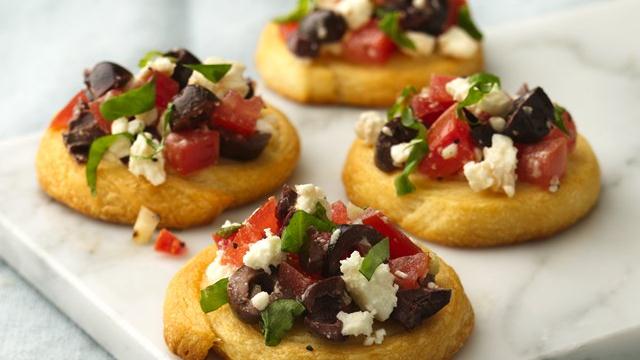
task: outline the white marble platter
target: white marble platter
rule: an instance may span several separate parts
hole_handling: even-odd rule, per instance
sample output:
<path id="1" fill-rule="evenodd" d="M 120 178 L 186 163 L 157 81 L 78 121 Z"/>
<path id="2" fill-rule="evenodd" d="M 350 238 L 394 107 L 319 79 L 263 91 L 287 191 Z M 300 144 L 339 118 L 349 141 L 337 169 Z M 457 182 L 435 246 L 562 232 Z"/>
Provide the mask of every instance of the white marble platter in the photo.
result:
<path id="1" fill-rule="evenodd" d="M 488 70 L 502 76 L 505 88 L 514 90 L 524 81 L 544 87 L 550 96 L 571 110 L 581 132 L 589 138 L 599 158 L 603 174 L 603 190 L 598 207 L 580 224 L 552 239 L 516 246 L 477 250 L 470 250 L 431 246 L 458 270 L 475 309 L 477 326 L 459 359 L 533 359 L 588 345 L 590 340 L 640 325 L 640 224 L 640 139 L 637 128 L 640 123 L 640 43 L 635 39 L 640 30 L 637 20 L 640 4 L 637 0 L 607 2 L 566 13 L 486 31 Z M 48 199 L 36 186 L 33 161 L 38 141 L 37 135 L 0 143 L 3 165 L 0 169 L 0 226 L 5 234 L 0 239 L 0 255 L 117 358 L 130 359 L 172 358 L 162 340 L 161 310 L 166 283 L 188 258 L 210 243 L 210 234 L 224 219 L 243 220 L 256 204 L 229 212 L 211 226 L 179 233 L 190 249 L 187 257 L 173 259 L 154 252 L 151 247 L 136 247 L 130 240 L 130 227 L 105 224 L 85 218 Z M 340 180 L 342 163 L 353 134 L 352 128 L 360 109 L 301 107 L 266 91 L 265 98 L 284 110 L 297 125 L 303 142 L 302 161 L 290 183 L 313 182 L 325 188 L 331 198 L 346 198 Z M 636 330 L 631 341 L 640 341 Z"/>

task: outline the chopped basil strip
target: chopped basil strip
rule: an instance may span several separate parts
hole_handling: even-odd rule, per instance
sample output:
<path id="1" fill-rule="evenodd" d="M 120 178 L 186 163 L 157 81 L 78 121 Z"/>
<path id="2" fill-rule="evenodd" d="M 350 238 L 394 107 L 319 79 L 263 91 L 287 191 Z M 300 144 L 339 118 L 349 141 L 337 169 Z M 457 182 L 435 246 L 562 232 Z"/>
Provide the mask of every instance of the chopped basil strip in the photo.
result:
<path id="1" fill-rule="evenodd" d="M 478 73 L 467 78 L 467 80 L 471 86 L 465 99 L 458 103 L 456 108 L 458 117 L 466 121 L 469 121 L 462 110 L 464 108 L 475 104 L 481 101 L 484 96 L 492 91 L 495 87 L 500 88 L 501 84 L 500 80 L 496 75 L 485 73 Z"/>
<path id="2" fill-rule="evenodd" d="M 557 104 L 554 104 L 554 125 L 561 131 L 566 135 L 568 136 L 570 135 L 564 123 L 563 119 L 563 115 L 566 111 L 566 109 L 561 106 Z"/>
<path id="3" fill-rule="evenodd" d="M 297 7 L 288 14 L 282 16 L 276 17 L 273 21 L 277 23 L 287 23 L 300 21 L 303 18 L 314 9 L 315 5 L 315 0 L 298 0 Z"/>
<path id="4" fill-rule="evenodd" d="M 383 32 L 392 39 L 395 44 L 401 47 L 410 49 L 414 50 L 417 48 L 413 42 L 406 34 L 401 28 L 399 24 L 400 14 L 397 10 L 384 13 L 381 19 L 378 23 L 378 26 L 382 32 Z"/>
<path id="5" fill-rule="evenodd" d="M 222 227 L 214 234 L 224 239 L 226 239 L 230 237 L 238 231 L 242 226 L 242 224 L 230 224 L 232 225 Z"/>
<path id="6" fill-rule="evenodd" d="M 139 60 L 138 64 L 139 68 L 144 68 L 148 63 L 154 59 L 154 58 L 163 56 L 163 53 L 159 51 L 155 50 L 152 50 L 148 52 Z"/>
<path id="7" fill-rule="evenodd" d="M 222 79 L 228 72 L 231 68 L 233 64 L 184 64 L 183 66 L 198 72 L 210 81 L 216 83 Z"/>
<path id="8" fill-rule="evenodd" d="M 275 346 L 279 344 L 285 335 L 294 325 L 295 318 L 303 314 L 305 310 L 304 304 L 292 299 L 281 299 L 275 301 L 268 306 L 265 310 L 261 312 L 261 324 L 265 340 L 265 344 L 268 346 Z"/>
<path id="9" fill-rule="evenodd" d="M 327 215 L 327 213 L 326 209 L 319 201 L 316 205 L 316 209 L 312 215 L 321 220 L 327 222 L 331 222 Z"/>
<path id="10" fill-rule="evenodd" d="M 121 138 L 125 138 L 132 142 L 133 136 L 128 133 L 120 133 L 118 134 L 102 136 L 96 139 L 92 142 L 90 147 L 87 164 L 86 165 L 86 180 L 93 196 L 96 196 L 97 174 L 98 166 L 106 152 L 114 142 Z"/>
<path id="11" fill-rule="evenodd" d="M 170 103 L 164 113 L 162 118 L 162 122 L 163 136 L 164 136 L 168 135 L 171 130 L 171 125 L 172 127 L 171 121 L 175 107 L 174 103 Z"/>
<path id="12" fill-rule="evenodd" d="M 333 231 L 335 225 L 327 219 L 322 219 L 301 210 L 297 210 L 294 214 L 285 228 L 282 234 L 282 240 L 281 247 L 282 251 L 293 253 L 299 252 L 308 239 L 307 231 L 310 226 L 314 226 L 317 230 L 325 232 Z"/>
<path id="13" fill-rule="evenodd" d="M 417 94 L 417 90 L 412 86 L 406 86 L 402 91 L 400 96 L 396 100 L 394 104 L 388 109 L 387 114 L 388 120 L 391 120 L 398 116 L 402 116 L 408 108 L 410 111 L 409 103 L 413 95 Z"/>
<path id="14" fill-rule="evenodd" d="M 413 172 L 428 153 L 429 151 L 428 145 L 426 139 L 426 130 L 422 124 L 416 124 L 419 129 L 419 135 L 413 140 L 410 143 L 412 147 L 411 151 L 404 168 L 402 172 L 394 181 L 397 195 L 400 196 L 405 195 L 414 191 L 415 187 L 409 178 L 410 174 Z"/>
<path id="15" fill-rule="evenodd" d="M 102 115 L 106 120 L 111 121 L 121 117 L 128 117 L 143 113 L 153 109 L 155 107 L 156 91 L 156 87 L 155 80 L 152 81 L 140 87 L 128 91 L 120 95 L 111 98 L 104 102 L 100 107 L 100 111 Z"/>
<path id="16" fill-rule="evenodd" d="M 372 276 L 379 265 L 383 263 L 389 259 L 389 238 L 385 238 L 373 246 L 369 251 L 363 260 L 359 271 L 367 280 L 371 280 Z"/>
<path id="17" fill-rule="evenodd" d="M 228 278 L 223 278 L 215 283 L 202 290 L 201 289 L 201 294 L 200 303 L 202 310 L 206 313 L 212 312 L 228 302 L 227 286 L 229 281 Z"/>
<path id="18" fill-rule="evenodd" d="M 468 5 L 464 4 L 459 10 L 458 21 L 458 26 L 463 29 L 472 37 L 477 40 L 482 40 L 483 36 L 482 32 L 481 32 L 472 19 Z"/>

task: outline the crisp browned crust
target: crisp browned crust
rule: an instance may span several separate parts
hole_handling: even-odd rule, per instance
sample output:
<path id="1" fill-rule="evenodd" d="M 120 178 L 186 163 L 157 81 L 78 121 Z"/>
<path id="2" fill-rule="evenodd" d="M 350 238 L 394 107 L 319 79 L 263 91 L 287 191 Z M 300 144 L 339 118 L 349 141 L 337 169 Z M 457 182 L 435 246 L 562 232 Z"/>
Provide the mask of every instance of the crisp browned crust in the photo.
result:
<path id="1" fill-rule="evenodd" d="M 411 57 L 400 54 L 395 55 L 389 62 L 382 66 L 354 64 L 335 57 L 323 56 L 312 61 L 299 59 L 290 52 L 281 38 L 277 24 L 271 23 L 265 27 L 260 38 L 256 55 L 256 64 L 265 83 L 277 92 L 296 101 L 307 103 L 335 103 L 364 106 L 390 106 L 405 86 L 412 85 L 419 89 L 427 85 L 432 74 L 466 76 L 482 70 L 484 66 L 482 50 L 478 52 L 473 58 L 466 60 L 455 59 L 436 54 L 429 57 Z"/>
<path id="2" fill-rule="evenodd" d="M 506 195 L 487 191 L 479 193 L 472 192 L 465 180 L 432 181 L 421 175 L 411 177 L 417 189 L 414 193 L 400 197 L 396 196 L 394 182 L 397 173 L 388 174 L 381 171 L 373 164 L 374 149 L 357 140 L 353 143 L 343 170 L 343 180 L 348 197 L 355 205 L 377 208 L 406 230 L 425 240 L 452 246 L 479 247 L 500 245 L 547 237 L 567 228 L 586 215 L 596 202 L 600 191 L 600 172 L 597 160 L 589 144 L 583 137 L 579 135 L 575 151 L 570 155 L 566 175 L 562 178 L 559 192 L 553 193 L 525 183 L 518 183 L 515 197 L 509 199 Z"/>
<path id="3" fill-rule="evenodd" d="M 104 160 L 98 169 L 97 196 L 91 196 L 85 177 L 85 166 L 77 164 L 65 148 L 60 130 L 48 129 L 43 136 L 37 156 L 36 166 L 39 183 L 46 193 L 58 201 L 88 216 L 111 222 L 131 224 L 135 222 L 140 207 L 145 206 L 159 215 L 161 219 L 160 227 L 185 228 L 209 222 L 226 209 L 248 203 L 274 191 L 290 176 L 298 161 L 300 149 L 298 135 L 283 113 L 269 107 L 263 112 L 274 114 L 277 119 L 275 123 L 276 132 L 259 158 L 250 162 L 238 162 L 223 160 L 217 164 L 186 177 L 169 172 L 166 183 L 156 187 L 150 184 L 144 178 L 135 176 L 128 171 L 127 167 L 119 162 Z"/>
<path id="4" fill-rule="evenodd" d="M 194 258 L 173 278 L 167 290 L 164 308 L 164 331 L 166 343 L 171 351 L 183 359 L 203 359 L 210 350 L 230 359 L 410 359 L 414 358 L 449 359 L 460 349 L 472 331 L 474 323 L 474 314 L 471 306 L 455 271 L 441 260 L 440 272 L 436 278 L 440 286 L 453 289 L 451 301 L 446 307 L 419 327 L 409 332 L 391 327 L 385 327 L 390 333 L 381 345 L 365 346 L 359 341 L 354 340 L 343 343 L 333 343 L 311 335 L 301 326 L 295 327 L 277 347 L 265 347 L 263 338 L 258 328 L 244 323 L 236 318 L 227 304 L 210 314 L 202 313 L 199 303 L 201 283 L 207 266 L 211 263 L 215 256 L 215 247 L 211 246 L 203 251 Z M 306 348 L 310 344 L 314 350 L 309 352 Z"/>

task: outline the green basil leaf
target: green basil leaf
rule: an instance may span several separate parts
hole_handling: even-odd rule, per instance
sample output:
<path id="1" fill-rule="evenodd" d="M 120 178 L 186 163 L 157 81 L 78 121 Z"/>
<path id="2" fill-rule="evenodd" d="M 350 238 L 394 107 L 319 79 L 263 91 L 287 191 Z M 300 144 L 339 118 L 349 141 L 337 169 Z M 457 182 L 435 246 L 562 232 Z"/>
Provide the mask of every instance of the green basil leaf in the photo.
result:
<path id="1" fill-rule="evenodd" d="M 370 281 L 378 266 L 388 260 L 390 255 L 389 250 L 389 238 L 385 238 L 373 246 L 369 251 L 363 260 L 363 261 L 359 270 L 362 275 L 368 280 Z"/>
<path id="2" fill-rule="evenodd" d="M 500 78 L 492 74 L 484 73 L 477 73 L 467 78 L 467 80 L 471 86 L 466 97 L 456 105 L 457 116 L 461 119 L 469 122 L 462 109 L 480 102 L 486 94 L 490 93 L 495 87 L 500 88 L 501 84 Z"/>
<path id="3" fill-rule="evenodd" d="M 102 136 L 96 139 L 92 142 L 90 147 L 87 164 L 86 165 L 86 180 L 93 196 L 96 196 L 97 174 L 98 166 L 109 147 L 117 140 L 121 138 L 125 138 L 132 142 L 133 136 L 128 133 L 120 133 L 118 134 Z"/>
<path id="4" fill-rule="evenodd" d="M 394 104 L 388 109 L 387 114 L 388 120 L 391 120 L 398 116 L 401 116 L 405 110 L 405 109 L 409 108 L 411 97 L 417 93 L 417 90 L 412 86 L 406 86 L 402 91 L 400 96 L 396 100 Z"/>
<path id="5" fill-rule="evenodd" d="M 312 215 L 321 220 L 327 222 L 331 222 L 327 215 L 327 212 L 324 206 L 318 202 L 316 205 L 316 209 Z"/>
<path id="6" fill-rule="evenodd" d="M 210 81 L 216 83 L 222 79 L 228 72 L 231 68 L 233 64 L 184 64 L 183 66 L 198 72 Z"/>
<path id="7" fill-rule="evenodd" d="M 401 174 L 394 180 L 397 195 L 400 196 L 405 195 L 414 191 L 415 187 L 409 178 L 410 174 L 414 172 L 417 167 L 429 151 L 428 145 L 425 139 L 415 139 L 413 145 L 410 155 Z"/>
<path id="8" fill-rule="evenodd" d="M 201 289 L 200 305 L 203 312 L 208 313 L 214 311 L 228 302 L 227 286 L 229 281 L 227 277 L 219 280 L 215 283 L 202 290 Z"/>
<path id="9" fill-rule="evenodd" d="M 101 104 L 100 109 L 101 114 L 106 120 L 111 121 L 121 117 L 129 117 L 149 111 L 155 107 L 156 89 L 156 84 L 154 79 L 152 81 L 140 87 L 128 91 L 120 95 L 111 98 Z"/>
<path id="10" fill-rule="evenodd" d="M 395 44 L 401 47 L 410 49 L 414 50 L 417 48 L 413 42 L 406 34 L 401 28 L 399 24 L 400 17 L 400 13 L 397 11 L 390 11 L 388 12 L 384 12 L 382 17 L 380 21 L 378 22 L 378 26 L 382 32 L 383 32 L 392 39 Z"/>
<path id="11" fill-rule="evenodd" d="M 566 111 L 566 109 L 561 106 L 557 104 L 554 104 L 554 125 L 562 132 L 567 136 L 570 136 L 569 132 L 564 123 L 563 116 L 563 115 Z"/>
<path id="12" fill-rule="evenodd" d="M 479 29 L 474 22 L 471 16 L 469 8 L 467 4 L 466 4 L 459 8 L 458 22 L 458 26 L 464 30 L 472 37 L 477 40 L 482 40 L 483 36 L 482 32 Z"/>
<path id="13" fill-rule="evenodd" d="M 152 50 L 148 52 L 139 60 L 138 64 L 139 68 L 143 68 L 152 60 L 157 57 L 163 56 L 163 53 L 159 51 L 155 50 Z"/>
<path id="14" fill-rule="evenodd" d="M 286 334 L 293 326 L 296 318 L 304 313 L 305 309 L 304 305 L 296 300 L 290 299 L 282 299 L 274 301 L 265 310 L 261 312 L 261 324 L 266 346 L 275 346 L 279 344 Z"/>
<path id="15" fill-rule="evenodd" d="M 224 239 L 226 239 L 230 237 L 238 231 L 242 226 L 242 224 L 231 224 L 231 225 L 223 227 L 220 228 L 215 234 L 220 237 Z"/>
<path id="16" fill-rule="evenodd" d="M 276 17 L 273 21 L 277 23 L 287 23 L 300 21 L 303 18 L 314 9 L 315 5 L 315 0 L 298 0 L 296 8 L 289 13 L 282 16 Z"/>
<path id="17" fill-rule="evenodd" d="M 165 111 L 163 115 L 162 122 L 163 136 L 167 136 L 171 130 L 172 125 L 171 121 L 175 107 L 174 103 L 170 103 Z"/>
<path id="18" fill-rule="evenodd" d="M 333 231 L 335 227 L 333 223 L 325 219 L 321 219 L 302 210 L 298 210 L 294 214 L 285 228 L 282 234 L 282 238 L 281 247 L 282 251 L 293 253 L 297 253 L 301 250 L 308 239 L 307 231 L 310 226 L 314 226 L 317 230 L 327 232 Z"/>

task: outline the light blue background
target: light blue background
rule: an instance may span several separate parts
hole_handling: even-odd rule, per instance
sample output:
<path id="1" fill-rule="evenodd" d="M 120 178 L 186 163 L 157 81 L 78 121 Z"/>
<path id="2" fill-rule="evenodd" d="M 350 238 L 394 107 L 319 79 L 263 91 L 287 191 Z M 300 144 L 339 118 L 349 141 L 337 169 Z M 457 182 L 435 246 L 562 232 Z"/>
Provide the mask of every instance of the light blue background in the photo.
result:
<path id="1" fill-rule="evenodd" d="M 288 10 L 295 0 L 197 0 L 182 2 L 166 0 L 156 1 L 85 1 L 79 0 L 57 1 L 9 1 L 0 2 L 0 67 L 3 71 L 0 81 L 0 108 L 3 112 L 0 128 L 0 140 L 41 130 L 50 117 L 82 86 L 81 70 L 101 60 L 110 59 L 132 68 L 140 55 L 150 49 L 161 49 L 183 45 L 202 57 L 216 55 L 244 61 L 249 67 L 250 74 L 255 77 L 252 55 L 260 28 L 272 16 Z M 0 259 L 0 359 L 108 359 L 112 357 Z M 483 28 L 572 8 L 599 0 L 470 0 L 477 21 Z"/>

